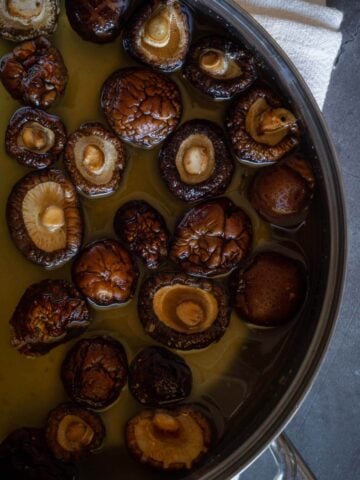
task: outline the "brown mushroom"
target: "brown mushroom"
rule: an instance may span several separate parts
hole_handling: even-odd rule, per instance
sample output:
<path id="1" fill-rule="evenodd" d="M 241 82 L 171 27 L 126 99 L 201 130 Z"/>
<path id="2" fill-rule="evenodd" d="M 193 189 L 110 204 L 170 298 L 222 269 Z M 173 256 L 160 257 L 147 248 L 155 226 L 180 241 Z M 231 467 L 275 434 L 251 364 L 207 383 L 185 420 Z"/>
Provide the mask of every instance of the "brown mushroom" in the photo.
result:
<path id="1" fill-rule="evenodd" d="M 164 471 L 190 469 L 201 460 L 208 451 L 211 445 L 213 436 L 212 427 L 209 420 L 197 409 L 189 405 L 184 405 L 174 410 L 144 410 L 130 420 L 126 427 L 126 443 L 129 450 L 136 460 L 142 463 Z"/>
<path id="2" fill-rule="evenodd" d="M 164 140 L 177 126 L 180 120 L 182 112 L 182 103 L 180 91 L 175 83 L 164 75 L 146 68 L 135 67 L 119 70 L 111 75 L 102 88 L 101 101 L 102 108 L 108 122 L 114 131 L 125 141 L 142 148 L 152 148 Z"/>

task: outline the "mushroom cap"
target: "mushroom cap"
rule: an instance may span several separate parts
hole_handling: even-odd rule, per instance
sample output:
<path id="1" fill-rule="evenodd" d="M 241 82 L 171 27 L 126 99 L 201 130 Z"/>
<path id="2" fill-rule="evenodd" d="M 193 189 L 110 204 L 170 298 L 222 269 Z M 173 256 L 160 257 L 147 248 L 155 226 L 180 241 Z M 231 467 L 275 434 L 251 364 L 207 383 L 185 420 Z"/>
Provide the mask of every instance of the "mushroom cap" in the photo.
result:
<path id="1" fill-rule="evenodd" d="M 160 174 L 172 194 L 184 201 L 191 202 L 217 196 L 224 193 L 231 181 L 234 170 L 234 163 L 229 150 L 226 144 L 223 131 L 218 125 L 206 120 L 192 120 L 185 123 L 165 140 L 159 155 L 159 168 Z M 192 154 L 194 164 L 186 166 L 185 161 Z M 205 166 L 199 164 L 203 152 Z M 193 166 L 193 171 L 189 170 Z"/>
<path id="2" fill-rule="evenodd" d="M 11 343 L 19 352 L 28 356 L 36 356 L 46 354 L 55 347 L 85 332 L 90 323 L 90 313 L 85 300 L 75 287 L 68 282 L 60 280 L 44 280 L 30 286 L 25 292 L 21 298 L 10 321 L 11 333 Z"/>
<path id="3" fill-rule="evenodd" d="M 163 74 L 157 73 L 147 68 L 133 67 L 119 70 L 114 73 L 106 80 L 102 89 L 101 100 L 101 105 L 107 121 L 117 135 L 125 141 L 141 148 L 151 148 L 163 141 L 178 125 L 182 114 L 182 103 L 181 96 L 178 86 Z"/>

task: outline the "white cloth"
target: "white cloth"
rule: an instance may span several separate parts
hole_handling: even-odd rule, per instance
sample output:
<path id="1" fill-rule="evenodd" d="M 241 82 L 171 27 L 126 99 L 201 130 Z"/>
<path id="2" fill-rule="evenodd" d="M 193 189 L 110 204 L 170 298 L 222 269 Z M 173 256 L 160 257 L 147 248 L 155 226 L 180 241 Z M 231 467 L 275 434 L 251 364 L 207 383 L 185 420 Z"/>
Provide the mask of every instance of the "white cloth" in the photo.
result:
<path id="1" fill-rule="evenodd" d="M 238 4 L 250 13 L 272 36 L 287 54 L 304 78 L 321 108 L 323 107 L 334 64 L 342 42 L 342 35 L 339 30 L 344 15 L 339 10 L 325 6 L 327 0 L 236 0 Z"/>

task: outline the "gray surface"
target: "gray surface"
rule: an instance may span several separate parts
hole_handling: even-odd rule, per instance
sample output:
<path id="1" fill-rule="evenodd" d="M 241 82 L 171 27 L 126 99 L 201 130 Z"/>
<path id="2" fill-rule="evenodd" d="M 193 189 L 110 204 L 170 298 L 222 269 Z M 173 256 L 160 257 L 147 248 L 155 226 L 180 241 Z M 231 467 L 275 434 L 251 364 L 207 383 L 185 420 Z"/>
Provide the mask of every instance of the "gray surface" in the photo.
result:
<path id="1" fill-rule="evenodd" d="M 332 78 L 325 106 L 324 113 L 338 151 L 344 183 L 347 204 L 349 224 L 349 252 L 346 288 L 337 328 L 324 364 L 313 388 L 300 410 L 286 431 L 319 480 L 360 480 L 360 285 L 360 116 L 360 0 L 330 0 L 327 5 L 336 7 L 343 11 L 345 16 L 342 28 L 344 37 L 342 46 Z M 274 473 L 274 467 L 270 454 L 266 453 L 242 476 L 240 480 L 272 480 Z"/>

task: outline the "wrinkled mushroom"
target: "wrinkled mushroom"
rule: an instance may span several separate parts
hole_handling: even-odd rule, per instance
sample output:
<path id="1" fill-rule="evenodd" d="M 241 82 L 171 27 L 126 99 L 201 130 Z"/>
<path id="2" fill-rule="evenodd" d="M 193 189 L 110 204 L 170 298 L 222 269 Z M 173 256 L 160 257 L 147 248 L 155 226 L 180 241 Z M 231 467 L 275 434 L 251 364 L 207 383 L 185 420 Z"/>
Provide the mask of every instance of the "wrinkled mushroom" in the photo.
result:
<path id="1" fill-rule="evenodd" d="M 204 120 L 193 120 L 185 123 L 165 141 L 159 156 L 159 168 L 160 174 L 167 186 L 174 195 L 184 201 L 190 202 L 216 196 L 224 193 L 231 181 L 234 169 L 234 163 L 226 145 L 222 129 L 214 123 Z"/>
<path id="2" fill-rule="evenodd" d="M 213 35 L 201 39 L 191 47 L 184 69 L 184 74 L 193 86 L 202 92 L 218 100 L 231 98 L 235 95 L 244 91 L 251 86 L 257 77 L 257 72 L 254 57 L 240 44 L 220 36 Z"/>
<path id="3" fill-rule="evenodd" d="M 54 47 L 47 38 L 42 36 L 33 40 L 25 42 L 15 47 L 13 51 L 0 59 L 0 78 L 4 86 L 15 100 L 19 100 L 28 105 L 44 109 L 49 108 L 58 98 L 64 94 L 68 79 L 68 74 L 63 59 L 59 50 Z"/>
<path id="4" fill-rule="evenodd" d="M 229 112 L 226 124 L 228 135 L 235 154 L 239 160 L 257 164 L 274 163 L 290 152 L 300 143 L 300 131 L 297 119 L 293 113 L 284 106 L 284 101 L 273 91 L 264 87 L 255 87 L 235 101 Z"/>
<path id="5" fill-rule="evenodd" d="M 71 179 L 77 188 L 79 192 L 87 196 L 103 196 L 111 194 L 115 192 L 119 186 L 126 163 L 126 153 L 124 145 L 116 136 L 106 129 L 99 123 L 85 123 L 69 137 L 66 146 L 64 163 Z"/>
<path id="6" fill-rule="evenodd" d="M 130 420 L 126 427 L 126 443 L 130 452 L 137 461 L 158 469 L 167 471 L 175 470 L 190 469 L 203 458 L 211 446 L 213 434 L 210 422 L 199 410 L 189 405 L 185 405 L 173 410 L 144 410 Z"/>
<path id="7" fill-rule="evenodd" d="M 164 75 L 146 68 L 135 67 L 118 70 L 107 79 L 102 89 L 101 100 L 101 105 L 107 121 L 117 135 L 125 141 L 142 148 L 152 148 L 164 140 L 177 126 L 180 120 L 182 112 L 182 103 L 180 91 L 176 84 Z"/>
<path id="8" fill-rule="evenodd" d="M 219 199 L 202 203 L 194 207 L 185 214 L 178 224 L 170 248 L 170 258 L 184 270 L 192 275 L 211 276 L 231 272 L 249 253 L 252 241 L 252 227 L 250 219 L 244 211 L 233 203 L 230 199 L 224 197 Z"/>
<path id="9" fill-rule="evenodd" d="M 106 433 L 104 425 L 99 415 L 74 404 L 70 403 L 63 403 L 58 406 L 49 413 L 46 425 L 46 441 L 55 458 L 66 462 L 79 460 L 87 456 L 101 447 Z"/>
<path id="10" fill-rule="evenodd" d="M 171 348 L 182 350 L 187 350 L 204 348 L 212 343 L 219 341 L 225 332 L 230 320 L 230 309 L 227 294 L 222 286 L 207 279 L 201 279 L 190 276 L 184 273 L 161 272 L 149 277 L 142 285 L 139 293 L 138 306 L 138 313 L 145 332 L 157 341 Z"/>
<path id="11" fill-rule="evenodd" d="M 71 400 L 85 407 L 98 410 L 104 409 L 116 402 L 127 380 L 128 366 L 127 357 L 124 349 L 121 343 L 110 337 L 93 337 L 83 339 L 77 342 L 68 353 L 62 365 L 61 374 L 64 387 Z"/>
<path id="12" fill-rule="evenodd" d="M 138 60 L 154 68 L 167 72 L 173 71 L 181 67 L 184 61 L 190 45 L 191 37 L 190 12 L 181 2 L 174 0 L 152 0 L 146 2 L 135 13 L 131 19 L 124 33 L 124 46 L 127 51 Z"/>
<path id="13" fill-rule="evenodd" d="M 58 158 L 65 146 L 66 140 L 66 132 L 65 127 L 62 121 L 59 117 L 49 114 L 41 110 L 28 107 L 23 107 L 16 111 L 12 117 L 7 128 L 5 139 L 5 144 L 7 153 L 21 164 L 28 167 L 40 169 L 51 166 Z"/>
<path id="14" fill-rule="evenodd" d="M 38 172 L 31 172 L 21 179 L 13 188 L 8 199 L 6 213 L 9 230 L 15 245 L 26 258 L 36 264 L 49 269 L 60 267 L 76 255 L 80 248 L 83 236 L 83 219 L 75 189 L 60 170 L 51 169 Z"/>

